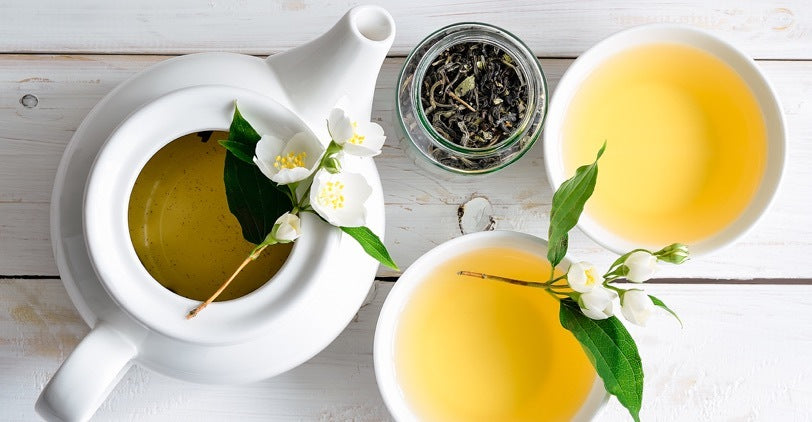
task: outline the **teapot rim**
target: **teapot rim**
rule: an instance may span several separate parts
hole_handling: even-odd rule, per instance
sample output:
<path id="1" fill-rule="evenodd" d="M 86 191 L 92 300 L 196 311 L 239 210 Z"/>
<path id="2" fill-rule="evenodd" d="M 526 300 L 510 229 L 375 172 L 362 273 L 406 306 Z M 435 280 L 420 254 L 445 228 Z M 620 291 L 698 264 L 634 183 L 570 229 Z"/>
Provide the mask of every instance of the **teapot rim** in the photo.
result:
<path id="1" fill-rule="evenodd" d="M 232 102 L 238 99 L 241 109 L 260 130 L 305 131 L 315 136 L 308 125 L 296 114 L 274 99 L 246 89 L 223 85 L 201 85 L 173 91 L 144 105 L 125 119 L 112 133 L 99 152 L 90 170 L 84 194 L 83 228 L 90 260 L 103 287 L 118 306 L 145 327 L 166 336 L 188 342 L 209 345 L 226 345 L 247 341 L 268 330 L 278 316 L 315 281 L 325 264 L 330 251 L 337 247 L 339 234 L 313 216 L 303 216 L 303 223 L 308 233 L 298 240 L 284 264 L 270 280 L 251 293 L 232 300 L 213 303 L 193 320 L 185 320 L 186 313 L 200 303 L 173 293 L 154 280 L 138 259 L 129 234 L 127 219 L 129 196 L 136 179 L 146 162 L 162 147 L 183 135 L 204 130 L 227 130 L 231 120 Z M 273 118 L 283 118 L 288 122 L 281 126 L 271 122 Z"/>

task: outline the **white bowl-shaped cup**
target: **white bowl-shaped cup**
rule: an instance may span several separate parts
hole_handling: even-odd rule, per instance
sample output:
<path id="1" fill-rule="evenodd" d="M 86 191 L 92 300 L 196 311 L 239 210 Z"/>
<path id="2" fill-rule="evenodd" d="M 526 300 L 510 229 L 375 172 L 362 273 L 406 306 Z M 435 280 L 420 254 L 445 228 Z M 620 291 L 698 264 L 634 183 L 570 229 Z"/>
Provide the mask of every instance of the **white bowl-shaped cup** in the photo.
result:
<path id="1" fill-rule="evenodd" d="M 762 112 L 766 127 L 767 145 L 767 155 L 763 178 L 752 200 L 738 218 L 721 231 L 690 246 L 693 255 L 701 255 L 716 251 L 730 245 L 747 233 L 767 211 L 774 199 L 784 171 L 786 148 L 786 133 L 782 110 L 771 85 L 752 59 L 730 44 L 706 32 L 685 26 L 660 24 L 640 26 L 619 32 L 598 43 L 573 62 L 561 79 L 553 95 L 548 114 L 544 137 L 544 156 L 548 179 L 555 190 L 572 175 L 567 173 L 562 152 L 564 139 L 563 128 L 570 104 L 585 79 L 609 58 L 629 49 L 654 43 L 677 43 L 695 47 L 713 55 L 734 69 L 751 89 Z M 615 253 L 621 254 L 638 247 L 660 247 L 665 245 L 645 245 L 629 240 L 601 225 L 585 212 L 579 220 L 578 227 L 593 240 Z"/>
<path id="2" fill-rule="evenodd" d="M 398 328 L 401 318 L 413 295 L 431 272 L 451 258 L 480 249 L 497 247 L 515 249 L 546 259 L 547 241 L 534 236 L 512 231 L 491 231 L 465 235 L 446 242 L 434 248 L 422 256 L 409 267 L 397 281 L 387 297 L 379 317 L 374 337 L 374 365 L 378 386 L 386 405 L 395 420 L 402 422 L 417 422 L 422 420 L 409 402 L 399 382 L 395 359 L 395 347 Z M 573 421 L 577 422 L 593 420 L 608 399 L 608 396 L 598 376 Z M 566 257 L 560 265 L 566 269 L 572 262 Z"/>

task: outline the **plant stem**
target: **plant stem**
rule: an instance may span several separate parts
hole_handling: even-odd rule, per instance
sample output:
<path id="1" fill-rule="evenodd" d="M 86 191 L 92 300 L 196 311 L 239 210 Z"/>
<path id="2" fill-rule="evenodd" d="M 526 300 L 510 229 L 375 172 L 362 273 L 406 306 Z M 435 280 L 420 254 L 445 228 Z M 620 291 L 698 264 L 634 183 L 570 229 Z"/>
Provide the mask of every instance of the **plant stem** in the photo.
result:
<path id="1" fill-rule="evenodd" d="M 194 317 L 216 299 L 229 285 L 236 277 L 249 263 L 257 258 L 269 245 L 265 244 L 257 248 L 246 258 L 229 278 L 209 298 L 187 314 L 186 319 L 190 319 Z"/>
<path id="2" fill-rule="evenodd" d="M 298 186 L 298 182 L 297 182 L 286 185 L 288 189 L 288 196 L 293 204 L 296 205 L 298 202 L 296 195 L 296 190 Z"/>
<path id="3" fill-rule="evenodd" d="M 503 282 L 510 284 L 530 287 L 541 288 L 559 302 L 563 299 L 557 295 L 569 297 L 569 294 L 562 292 L 554 291 L 553 288 L 564 288 L 569 286 L 555 286 L 551 284 L 565 278 L 565 275 L 553 279 L 551 275 L 551 280 L 547 282 L 535 282 L 515 279 L 494 275 L 476 272 L 466 271 L 459 271 L 456 275 L 475 277 L 475 278 L 488 279 Z"/>
<path id="4" fill-rule="evenodd" d="M 551 285 L 557 282 L 558 281 L 566 279 L 567 275 L 568 274 L 564 274 L 547 282 L 547 284 L 549 284 Z M 552 276 L 551 277 L 552 279 Z"/>
<path id="5" fill-rule="evenodd" d="M 478 111 L 475 109 L 468 103 L 452 92 L 448 90 L 447 94 L 454 99 L 460 103 L 471 111 L 475 113 Z"/>
<path id="6" fill-rule="evenodd" d="M 300 202 L 297 208 L 304 209 L 310 206 L 309 196 L 312 186 L 312 182 L 306 189 L 303 194 Z"/>
<path id="7" fill-rule="evenodd" d="M 620 294 L 621 293 L 627 291 L 624 289 L 620 289 L 608 283 L 611 281 L 605 281 L 603 284 L 604 287 L 615 291 Z"/>
<path id="8" fill-rule="evenodd" d="M 494 275 L 477 272 L 467 271 L 459 271 L 457 275 L 469 276 L 472 277 L 486 279 L 490 279 L 505 282 L 511 284 L 533 287 L 539 287 L 548 288 L 546 287 L 560 288 L 569 287 L 566 285 L 555 285 L 553 284 L 566 278 L 566 274 L 550 280 L 546 282 L 540 282 L 520 280 Z"/>
<path id="9" fill-rule="evenodd" d="M 465 271 L 459 271 L 457 275 L 474 277 L 484 279 L 489 279 L 504 282 L 510 284 L 532 287 L 542 288 L 546 288 L 550 285 L 546 283 L 528 281 L 520 280 L 499 276 L 481 273 L 477 272 Z"/>

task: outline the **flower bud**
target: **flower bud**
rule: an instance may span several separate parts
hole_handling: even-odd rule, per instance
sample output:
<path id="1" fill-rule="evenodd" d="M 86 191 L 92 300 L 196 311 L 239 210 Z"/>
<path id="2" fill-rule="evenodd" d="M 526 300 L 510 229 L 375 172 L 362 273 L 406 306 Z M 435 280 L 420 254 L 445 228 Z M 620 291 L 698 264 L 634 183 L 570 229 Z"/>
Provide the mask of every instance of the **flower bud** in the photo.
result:
<path id="1" fill-rule="evenodd" d="M 584 293 L 591 291 L 595 286 L 600 284 L 596 275 L 594 266 L 587 262 L 578 262 L 570 266 L 567 275 L 567 282 L 574 291 Z"/>
<path id="2" fill-rule="evenodd" d="M 622 293 L 621 300 L 621 312 L 625 319 L 639 326 L 645 326 L 648 320 L 654 312 L 655 306 L 650 297 L 644 292 L 640 290 L 628 290 Z"/>
<path id="3" fill-rule="evenodd" d="M 271 233 L 274 240 L 278 243 L 289 243 L 294 241 L 302 234 L 301 230 L 300 219 L 297 215 L 287 212 L 276 220 Z"/>
<path id="4" fill-rule="evenodd" d="M 332 174 L 340 173 L 342 167 L 339 158 L 332 156 L 325 159 L 323 166 L 325 170 Z"/>
<path id="5" fill-rule="evenodd" d="M 681 264 L 687 260 L 690 253 L 687 245 L 679 243 L 674 243 L 658 251 L 654 254 L 659 260 L 675 264 Z"/>
<path id="6" fill-rule="evenodd" d="M 646 251 L 637 251 L 630 254 L 626 259 L 623 264 L 628 270 L 625 276 L 626 279 L 632 282 L 639 283 L 647 281 L 656 273 L 657 267 L 657 257 Z"/>
<path id="7" fill-rule="evenodd" d="M 597 286 L 586 293 L 581 294 L 578 298 L 578 303 L 583 314 L 592 319 L 597 320 L 601 320 L 609 318 L 614 315 L 613 306 L 613 301 L 616 296 L 614 292 L 601 286 Z"/>

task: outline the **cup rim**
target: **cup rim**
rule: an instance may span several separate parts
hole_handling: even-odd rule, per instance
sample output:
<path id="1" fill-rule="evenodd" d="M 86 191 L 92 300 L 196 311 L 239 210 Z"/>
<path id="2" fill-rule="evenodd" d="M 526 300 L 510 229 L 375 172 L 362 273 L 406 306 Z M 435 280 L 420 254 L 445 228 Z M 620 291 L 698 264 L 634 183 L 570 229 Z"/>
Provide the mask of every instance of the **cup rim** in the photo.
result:
<path id="1" fill-rule="evenodd" d="M 83 202 L 83 227 L 88 255 L 101 284 L 116 304 L 144 326 L 163 335 L 192 343 L 215 345 L 235 344 L 253 338 L 273 324 L 274 320 L 313 284 L 308 282 L 316 279 L 331 250 L 337 246 L 339 235 L 314 216 L 304 215 L 302 225 L 308 231 L 297 241 L 283 265 L 270 280 L 252 292 L 236 299 L 213 303 L 193 320 L 185 320 L 185 314 L 201 302 L 172 293 L 153 278 L 140 262 L 130 238 L 127 214 L 130 194 L 136 179 L 147 162 L 160 148 L 183 135 L 204 130 L 229 130 L 234 102 L 239 101 L 241 112 L 249 117 L 260 133 L 275 133 L 287 137 L 298 131 L 304 131 L 316 136 L 298 116 L 275 100 L 252 91 L 225 85 L 203 85 L 176 90 L 143 106 L 126 118 L 112 133 L 95 158 L 86 183 Z"/>
<path id="2" fill-rule="evenodd" d="M 581 82 L 609 57 L 638 46 L 661 43 L 676 43 L 692 46 L 713 55 L 736 71 L 753 92 L 764 118 L 767 132 L 767 158 L 763 176 L 756 192 L 740 215 L 719 232 L 690 245 L 693 256 L 703 256 L 720 251 L 732 245 L 751 231 L 773 205 L 784 176 L 786 165 L 787 136 L 783 110 L 773 86 L 752 58 L 730 43 L 706 31 L 683 25 L 673 24 L 647 24 L 619 31 L 596 44 L 581 55 L 573 62 L 561 78 L 550 103 L 546 128 L 543 136 L 545 169 L 549 183 L 555 191 L 567 177 L 562 161 L 562 146 L 561 127 L 566 117 L 566 111 Z M 578 228 L 590 238 L 603 247 L 618 254 L 643 246 L 657 249 L 663 245 L 645 245 L 625 238 L 603 227 L 585 212 L 578 221 Z"/>
<path id="3" fill-rule="evenodd" d="M 495 230 L 464 235 L 447 241 L 435 247 L 418 258 L 399 278 L 385 300 L 376 325 L 373 348 L 373 357 L 376 379 L 381 394 L 387 407 L 396 421 L 420 421 L 419 417 L 412 409 L 398 383 L 393 355 L 397 327 L 405 306 L 414 292 L 425 280 L 425 274 L 448 258 L 479 249 L 500 246 L 522 249 L 546 258 L 547 241 L 532 235 L 519 232 L 503 230 Z M 596 375 L 595 380 L 591 389 L 573 420 L 578 421 L 590 420 L 599 413 L 609 398 L 600 378 Z M 573 262 L 566 256 L 558 267 L 567 267 Z"/>

